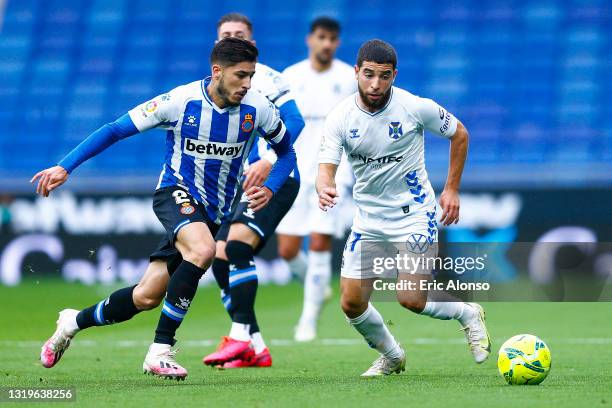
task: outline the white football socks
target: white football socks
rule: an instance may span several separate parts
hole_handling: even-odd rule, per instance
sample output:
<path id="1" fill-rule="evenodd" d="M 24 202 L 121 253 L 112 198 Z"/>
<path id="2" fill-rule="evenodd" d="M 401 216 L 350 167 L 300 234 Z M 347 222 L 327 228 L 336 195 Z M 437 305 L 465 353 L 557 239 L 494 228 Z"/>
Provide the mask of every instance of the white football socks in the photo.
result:
<path id="1" fill-rule="evenodd" d="M 304 286 L 304 298 L 302 314 L 300 318 L 300 325 L 316 325 L 322 306 L 325 300 L 325 291 L 329 284 L 331 277 L 331 251 L 310 251 L 308 257 L 308 268 L 305 279 Z"/>
<path id="2" fill-rule="evenodd" d="M 428 300 L 421 314 L 434 318 L 444 320 L 448 320 L 452 319 L 457 320 L 464 326 L 474 317 L 475 312 L 472 307 L 462 302 L 437 302 Z"/>
<path id="3" fill-rule="evenodd" d="M 258 354 L 262 352 L 266 347 L 266 345 L 260 332 L 256 332 L 251 335 L 251 340 L 255 353 Z"/>
<path id="4" fill-rule="evenodd" d="M 304 251 L 300 250 L 296 256 L 290 260 L 287 261 L 288 266 L 292 275 L 297 277 L 301 280 L 304 280 L 305 278 L 308 266 L 307 261 L 307 257 Z"/>
<path id="5" fill-rule="evenodd" d="M 230 330 L 229 337 L 235 340 L 245 341 L 249 341 L 251 337 L 249 333 L 250 325 L 248 324 L 244 324 L 233 322 Z"/>
<path id="6" fill-rule="evenodd" d="M 365 312 L 361 315 L 355 318 L 347 318 L 348 322 L 361 334 L 369 345 L 385 356 L 391 358 L 399 358 L 402 354 L 401 347 L 392 335 L 385 324 L 381 315 L 370 302 Z"/>

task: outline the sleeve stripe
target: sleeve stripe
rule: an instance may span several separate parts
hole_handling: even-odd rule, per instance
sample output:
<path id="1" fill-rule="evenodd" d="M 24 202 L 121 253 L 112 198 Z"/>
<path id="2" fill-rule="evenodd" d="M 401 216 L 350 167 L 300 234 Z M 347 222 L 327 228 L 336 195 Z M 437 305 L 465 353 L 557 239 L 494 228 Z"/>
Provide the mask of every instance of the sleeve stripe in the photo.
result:
<path id="1" fill-rule="evenodd" d="M 275 104 L 276 104 L 276 101 L 280 99 L 283 96 L 289 93 L 290 91 L 288 90 L 286 90 L 278 94 L 275 98 L 271 99 L 271 102 Z"/>
<path id="2" fill-rule="evenodd" d="M 265 135 L 265 139 L 275 144 L 282 139 L 282 135 L 284 135 L 284 128 L 283 124 L 280 120 L 275 130 L 270 133 Z M 281 138 L 277 140 L 277 139 L 280 133 Z"/>
<path id="3" fill-rule="evenodd" d="M 283 126 L 282 124 L 280 133 L 271 139 L 270 140 L 272 144 L 277 144 L 281 142 L 286 135 L 287 133 L 285 130 L 284 124 Z"/>

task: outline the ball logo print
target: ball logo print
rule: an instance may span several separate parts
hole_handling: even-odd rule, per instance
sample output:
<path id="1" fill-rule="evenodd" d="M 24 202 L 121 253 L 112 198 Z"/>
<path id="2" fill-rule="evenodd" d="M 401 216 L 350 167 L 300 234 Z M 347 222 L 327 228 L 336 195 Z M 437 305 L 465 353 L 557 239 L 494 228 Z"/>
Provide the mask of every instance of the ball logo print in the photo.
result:
<path id="1" fill-rule="evenodd" d="M 498 356 L 498 368 L 500 373 L 509 385 L 536 385 L 541 383 L 547 376 L 551 367 L 551 354 L 550 350 L 544 341 L 533 335 L 524 334 L 514 336 L 506 341 L 500 348 Z"/>

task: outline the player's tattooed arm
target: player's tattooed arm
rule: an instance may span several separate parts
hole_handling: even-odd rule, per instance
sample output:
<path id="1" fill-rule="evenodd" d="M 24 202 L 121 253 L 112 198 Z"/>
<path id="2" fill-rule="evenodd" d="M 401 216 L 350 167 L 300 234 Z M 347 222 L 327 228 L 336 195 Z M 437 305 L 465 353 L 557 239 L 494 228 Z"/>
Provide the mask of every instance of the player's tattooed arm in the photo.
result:
<path id="1" fill-rule="evenodd" d="M 339 196 L 336 189 L 335 177 L 338 165 L 330 163 L 319 163 L 319 169 L 316 180 L 316 188 L 319 198 L 319 206 L 322 211 L 327 211 L 327 208 L 332 208 L 337 202 Z"/>
<path id="2" fill-rule="evenodd" d="M 469 136 L 467 130 L 462 123 L 458 121 L 456 130 L 450 141 L 450 160 L 447 179 L 444 189 L 440 197 L 440 205 L 443 211 L 440 221 L 443 225 L 449 225 L 458 223 L 460 203 L 459 194 L 460 183 L 467 155 L 468 143 Z"/>

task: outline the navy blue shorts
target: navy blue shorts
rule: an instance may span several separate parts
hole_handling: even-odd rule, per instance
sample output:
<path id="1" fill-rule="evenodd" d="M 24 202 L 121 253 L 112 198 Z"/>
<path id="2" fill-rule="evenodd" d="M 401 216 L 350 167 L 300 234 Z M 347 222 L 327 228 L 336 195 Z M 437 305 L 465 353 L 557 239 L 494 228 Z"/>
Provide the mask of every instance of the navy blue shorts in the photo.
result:
<path id="1" fill-rule="evenodd" d="M 157 217 L 164 227 L 166 231 L 166 235 L 161 240 L 157 248 L 150 256 L 150 260 L 168 260 L 178 254 L 174 246 L 176 235 L 182 227 L 194 222 L 204 222 L 214 237 L 220 227 L 211 221 L 207 215 L 205 206 L 201 203 L 197 202 L 184 188 L 177 186 L 159 188 L 154 194 L 153 205 L 153 209 Z"/>

